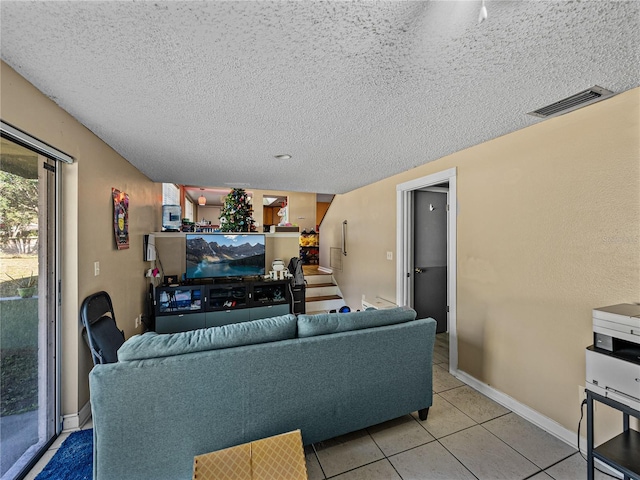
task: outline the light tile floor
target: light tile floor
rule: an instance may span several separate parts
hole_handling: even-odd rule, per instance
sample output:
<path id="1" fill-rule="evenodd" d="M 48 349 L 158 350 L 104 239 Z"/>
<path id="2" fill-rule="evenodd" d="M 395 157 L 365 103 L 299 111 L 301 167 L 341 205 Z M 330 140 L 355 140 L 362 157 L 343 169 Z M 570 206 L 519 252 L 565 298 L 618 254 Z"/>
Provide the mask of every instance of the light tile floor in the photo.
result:
<path id="1" fill-rule="evenodd" d="M 446 334 L 438 334 L 434 351 L 433 381 L 434 393 L 433 405 L 425 422 L 419 421 L 417 412 L 373 427 L 309 446 L 305 448 L 309 480 L 331 479 L 342 480 L 416 480 L 431 479 L 454 480 L 460 479 L 515 480 L 520 479 L 543 480 L 574 480 L 586 478 L 586 463 L 576 450 L 466 385 L 448 373 L 448 338 Z M 596 479 L 605 480 L 606 476 L 596 471 Z"/>
<path id="2" fill-rule="evenodd" d="M 308 474 L 309 480 L 333 479 L 338 480 L 454 480 L 462 479 L 504 480 L 574 480 L 586 478 L 586 462 L 576 450 L 464 384 L 448 373 L 448 339 L 446 334 L 438 334 L 436 340 L 433 371 L 434 400 L 427 421 L 419 421 L 417 412 L 376 426 L 305 447 Z M 55 453 L 69 433 L 63 433 L 25 479 L 33 480 Z M 606 476 L 596 471 L 596 480 L 606 480 Z M 82 428 L 91 428 L 93 424 L 89 423 Z"/>

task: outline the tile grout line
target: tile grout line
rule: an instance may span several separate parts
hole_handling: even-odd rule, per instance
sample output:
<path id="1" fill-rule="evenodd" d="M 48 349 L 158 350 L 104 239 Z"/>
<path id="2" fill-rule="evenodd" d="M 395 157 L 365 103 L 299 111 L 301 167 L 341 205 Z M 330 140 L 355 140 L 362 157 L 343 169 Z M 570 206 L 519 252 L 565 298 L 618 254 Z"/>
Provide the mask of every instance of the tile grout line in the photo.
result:
<path id="1" fill-rule="evenodd" d="M 378 444 L 373 436 L 369 431 L 369 426 L 366 430 L 369 435 L 376 446 L 381 452 L 383 454 L 384 458 L 391 466 L 401 480 L 403 480 L 402 477 L 395 467 L 386 454 Z M 411 418 L 413 418 L 410 414 Z M 376 462 L 371 462 L 374 463 Z"/>
<path id="2" fill-rule="evenodd" d="M 454 458 L 465 468 L 474 478 L 479 479 L 479 477 L 474 474 L 461 460 L 457 457 L 441 442 L 440 442 L 438 438 L 436 441 Z M 473 427 L 469 427 L 467 428 L 471 428 Z"/>
<path id="3" fill-rule="evenodd" d="M 549 473 L 548 474 L 547 470 L 567 460 L 571 457 L 577 454 L 579 452 L 574 452 L 561 459 L 545 468 L 540 471 L 544 473 L 554 479 L 556 478 Z M 532 477 L 528 477 L 526 478 L 530 478 Z M 536 474 L 533 475 L 537 475 L 537 472 Z"/>
<path id="4" fill-rule="evenodd" d="M 524 453 L 520 452 L 496 434 L 491 431 L 483 425 L 492 421 L 506 416 L 510 414 L 514 414 L 520 418 L 518 414 L 511 411 L 507 413 L 481 423 L 479 425 L 484 428 L 484 430 L 488 432 L 524 458 L 539 469 L 539 471 L 525 478 L 529 478 L 536 475 L 541 472 L 546 473 L 546 470 L 566 460 L 577 453 L 577 451 L 570 454 L 551 464 L 546 467 L 541 467 L 531 459 L 527 457 Z M 548 433 L 543 430 L 543 432 Z"/>
<path id="5" fill-rule="evenodd" d="M 380 459 L 379 459 L 369 462 L 366 463 L 357 467 L 352 468 L 331 476 L 332 477 L 325 477 L 326 480 L 332 479 L 344 474 L 347 473 L 357 470 L 366 466 L 371 465 L 380 461 L 385 460 L 389 460 L 385 457 Z"/>
<path id="6" fill-rule="evenodd" d="M 327 480 L 327 476 L 323 468 L 316 450 L 315 443 L 314 443 L 312 444 L 311 444 L 313 451 L 314 454 L 322 472 L 323 478 Z"/>
<path id="7" fill-rule="evenodd" d="M 442 397 L 441 398 L 475 422 L 475 425 L 470 426 L 443 436 L 436 439 L 457 461 L 475 477 L 479 478 L 471 472 L 468 467 L 445 446 L 440 440 L 478 426 L 506 445 L 512 450 L 526 460 L 536 467 L 538 471 L 531 475 L 525 478 L 529 478 L 532 476 L 545 471 L 522 453 L 517 450 L 503 440 L 485 427 L 482 425 L 484 424 L 497 419 L 515 413 L 510 410 L 493 418 L 480 422 L 477 421 L 458 408 L 458 407 Z M 462 388 L 464 386 L 456 387 L 457 388 Z"/>
<path id="8" fill-rule="evenodd" d="M 543 471 L 543 468 L 538 465 L 530 459 L 510 445 L 504 440 L 497 435 L 492 432 L 484 426 L 484 424 L 499 418 L 501 418 L 514 412 L 509 412 L 509 413 L 502 415 L 490 420 L 488 420 L 478 425 L 484 430 L 490 434 L 512 450 L 526 460 L 536 467 L 539 470 L 532 475 L 535 475 Z M 529 476 L 525 478 L 529 478 Z"/>

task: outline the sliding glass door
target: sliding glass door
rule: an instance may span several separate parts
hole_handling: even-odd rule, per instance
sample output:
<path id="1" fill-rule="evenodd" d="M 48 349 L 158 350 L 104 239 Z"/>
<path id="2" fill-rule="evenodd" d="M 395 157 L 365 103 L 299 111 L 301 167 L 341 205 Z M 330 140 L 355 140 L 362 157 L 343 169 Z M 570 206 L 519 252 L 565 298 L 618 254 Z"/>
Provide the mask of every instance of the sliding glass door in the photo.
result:
<path id="1" fill-rule="evenodd" d="M 57 310 L 56 291 L 56 162 L 27 147 L 13 141 L 3 135 L 0 141 L 0 387 L 0 479 L 5 480 L 21 478 L 53 440 L 58 432 L 58 417 L 56 351 L 56 314 Z"/>

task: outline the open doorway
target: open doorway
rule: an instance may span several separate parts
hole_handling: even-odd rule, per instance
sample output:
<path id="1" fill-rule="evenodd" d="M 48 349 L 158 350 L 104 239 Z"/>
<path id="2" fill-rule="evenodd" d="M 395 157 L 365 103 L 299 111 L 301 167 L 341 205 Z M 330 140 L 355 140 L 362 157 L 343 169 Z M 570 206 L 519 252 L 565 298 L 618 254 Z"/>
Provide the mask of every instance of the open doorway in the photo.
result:
<path id="1" fill-rule="evenodd" d="M 289 221 L 288 200 L 288 196 L 269 196 L 265 195 L 263 198 L 263 224 L 265 227 L 269 227 L 273 225 L 283 225 Z"/>
<path id="2" fill-rule="evenodd" d="M 448 183 L 443 183 L 435 187 L 413 190 L 413 260 L 412 305 L 419 318 L 434 318 L 437 323 L 436 333 L 448 332 L 448 297 L 447 293 L 448 261 L 448 221 L 447 217 L 448 197 Z"/>
<path id="3" fill-rule="evenodd" d="M 415 262 L 423 261 L 434 263 L 429 269 L 437 276 L 433 280 L 446 282 L 433 297 L 446 298 L 446 321 L 444 327 L 449 333 L 449 357 L 450 373 L 457 372 L 458 358 L 456 323 L 456 288 L 457 282 L 456 273 L 457 269 L 456 250 L 456 218 L 457 209 L 456 168 L 408 181 L 397 186 L 397 265 L 396 304 L 415 307 L 414 291 L 417 283 L 423 280 L 425 268 Z M 416 252 L 416 227 L 423 228 L 416 224 L 416 216 L 426 205 L 428 210 L 446 212 L 446 261 L 425 258 L 422 251 Z M 443 193 L 449 198 L 440 203 L 421 196 L 425 190 L 434 194 Z M 437 249 L 442 253 L 442 245 Z M 443 328 L 441 321 L 439 331 Z"/>

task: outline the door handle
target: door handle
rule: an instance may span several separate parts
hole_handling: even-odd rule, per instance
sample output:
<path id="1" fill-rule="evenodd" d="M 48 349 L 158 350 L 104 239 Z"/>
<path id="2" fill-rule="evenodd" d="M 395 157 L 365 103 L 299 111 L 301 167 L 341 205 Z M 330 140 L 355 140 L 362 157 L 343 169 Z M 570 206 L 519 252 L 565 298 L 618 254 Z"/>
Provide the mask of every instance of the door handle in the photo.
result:
<path id="1" fill-rule="evenodd" d="M 414 273 L 418 274 L 423 273 L 427 269 L 425 268 L 415 267 L 414 269 Z"/>

